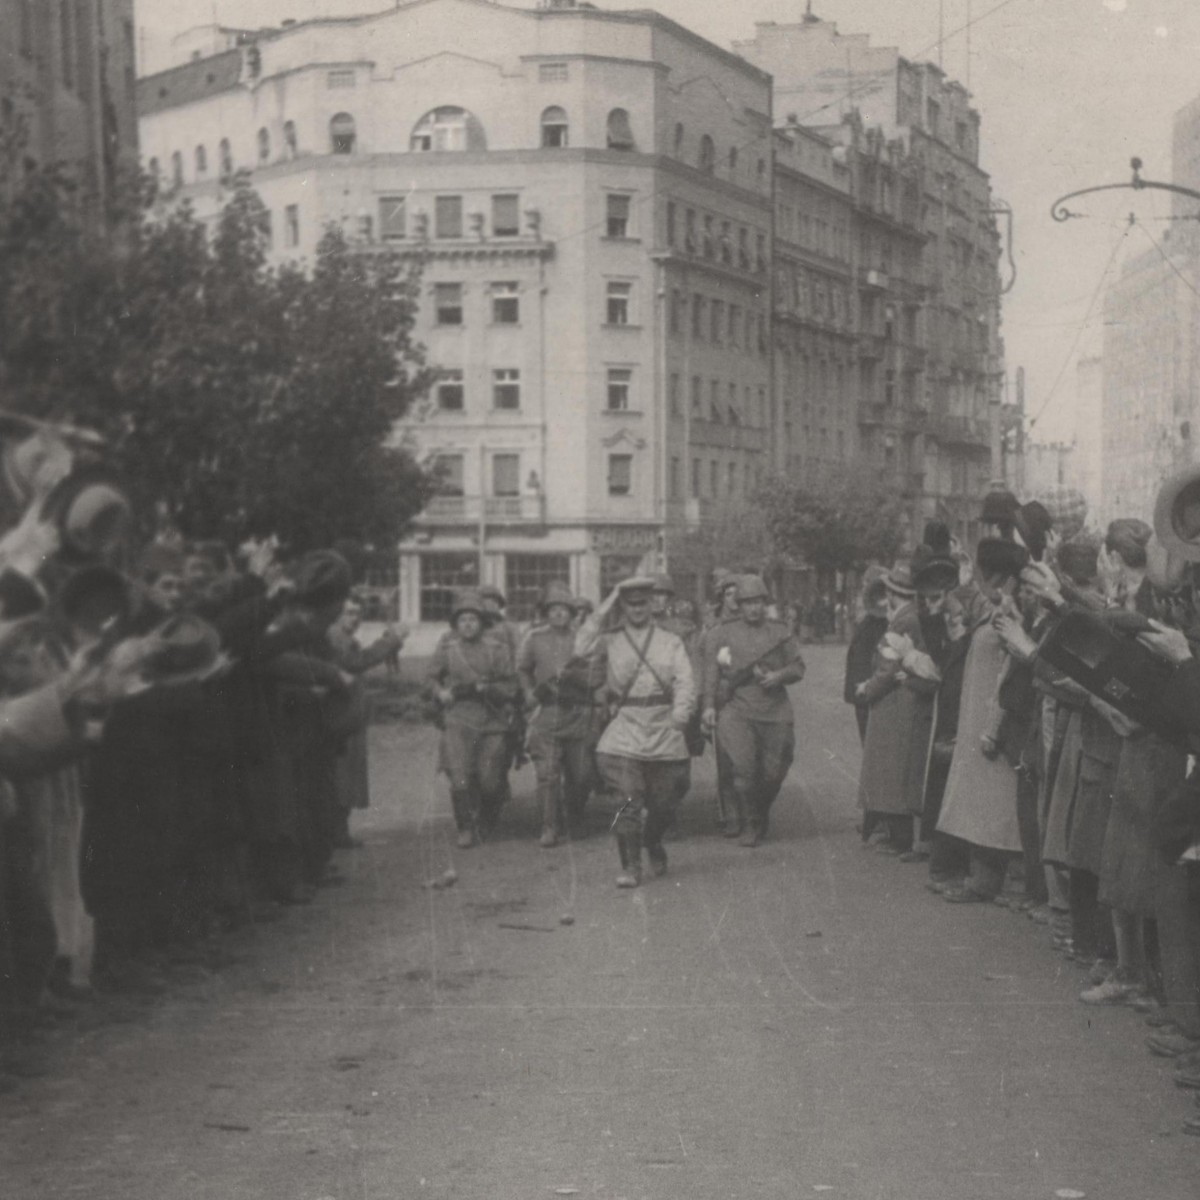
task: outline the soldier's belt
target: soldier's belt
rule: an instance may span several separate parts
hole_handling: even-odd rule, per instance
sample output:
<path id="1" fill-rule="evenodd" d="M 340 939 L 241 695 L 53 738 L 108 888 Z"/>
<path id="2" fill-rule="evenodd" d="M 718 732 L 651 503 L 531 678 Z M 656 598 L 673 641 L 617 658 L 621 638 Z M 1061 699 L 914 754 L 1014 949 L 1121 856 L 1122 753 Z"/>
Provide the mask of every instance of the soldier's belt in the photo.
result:
<path id="1" fill-rule="evenodd" d="M 639 697 L 630 697 L 617 701 L 616 706 L 621 708 L 626 707 L 656 707 L 673 705 L 673 697 L 662 693 L 658 693 Z"/>

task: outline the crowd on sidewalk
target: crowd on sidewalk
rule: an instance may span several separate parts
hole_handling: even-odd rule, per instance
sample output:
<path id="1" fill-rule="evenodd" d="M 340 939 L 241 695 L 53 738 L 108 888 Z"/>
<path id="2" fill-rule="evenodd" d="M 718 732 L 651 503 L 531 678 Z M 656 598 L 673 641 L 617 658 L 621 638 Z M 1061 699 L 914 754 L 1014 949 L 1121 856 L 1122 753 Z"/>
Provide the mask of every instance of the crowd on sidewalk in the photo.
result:
<path id="1" fill-rule="evenodd" d="M 0 545 L 0 1088 L 37 1064 L 33 1047 L 43 1026 L 112 995 L 156 995 L 180 974 L 203 972 L 220 953 L 219 932 L 266 919 L 278 906 L 302 903 L 337 876 L 330 865 L 335 848 L 350 845 L 349 813 L 367 803 L 365 670 L 398 652 L 404 632 L 390 630 L 365 649 L 354 635 L 360 612 L 347 559 L 332 550 L 317 550 L 281 563 L 271 542 L 246 545 L 239 554 L 217 541 L 190 543 L 161 534 L 138 546 L 135 515 L 119 482 L 105 472 L 98 440 L 83 431 L 2 414 L 0 461 L 11 519 Z"/>
<path id="2" fill-rule="evenodd" d="M 955 544 L 945 526 L 930 521 L 912 558 L 868 575 L 862 595 L 863 614 L 846 655 L 845 700 L 854 706 L 863 745 L 859 792 L 864 846 L 904 864 L 928 864 L 928 889 L 953 905 L 1002 904 L 1048 930 L 1053 951 L 1080 968 L 1080 1003 L 1124 1006 L 1145 1015 L 1147 1050 L 1175 1061 L 1175 1083 L 1200 1092 L 1200 771 L 1200 665 L 1191 648 L 1200 644 L 1200 470 L 1193 469 L 1163 484 L 1153 527 L 1138 519 L 1115 519 L 1100 536 L 1085 533 L 1086 506 L 1080 494 L 1064 487 L 1024 505 L 1009 492 L 995 491 L 982 500 L 982 537 L 970 556 Z M 1199 1112 L 1185 1121 L 1185 1132 L 1200 1135 Z"/>

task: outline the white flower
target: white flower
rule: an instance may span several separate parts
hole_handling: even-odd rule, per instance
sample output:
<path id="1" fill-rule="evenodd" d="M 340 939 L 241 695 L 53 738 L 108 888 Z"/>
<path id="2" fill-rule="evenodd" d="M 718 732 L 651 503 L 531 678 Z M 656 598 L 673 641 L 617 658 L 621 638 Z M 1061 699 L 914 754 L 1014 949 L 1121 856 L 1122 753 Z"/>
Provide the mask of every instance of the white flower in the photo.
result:
<path id="1" fill-rule="evenodd" d="M 724 645 L 719 651 L 717 657 L 717 661 L 719 665 L 728 668 L 732 666 L 732 657 L 730 647 Z"/>

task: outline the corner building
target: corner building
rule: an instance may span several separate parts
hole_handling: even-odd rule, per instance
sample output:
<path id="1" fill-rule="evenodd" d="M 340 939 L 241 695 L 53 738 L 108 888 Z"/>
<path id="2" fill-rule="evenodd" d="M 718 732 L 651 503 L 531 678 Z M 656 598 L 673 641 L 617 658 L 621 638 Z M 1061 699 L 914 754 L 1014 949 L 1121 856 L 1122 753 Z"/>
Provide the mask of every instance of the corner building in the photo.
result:
<path id="1" fill-rule="evenodd" d="M 544 583 L 556 578 L 596 599 L 623 576 L 659 563 L 669 525 L 702 521 L 712 503 L 748 495 L 768 469 L 770 402 L 768 273 L 772 185 L 770 80 L 761 70 L 653 12 L 608 12 L 560 4 L 531 11 L 476 0 L 416 0 L 379 15 L 307 22 L 254 35 L 232 49 L 180 65 L 139 82 L 143 158 L 173 196 L 189 199 L 202 221 L 216 217 L 233 171 L 247 169 L 271 214 L 275 257 L 310 261 L 325 227 L 337 223 L 365 253 L 383 249 L 412 257 L 424 266 L 418 336 L 442 374 L 426 406 L 403 431 L 440 470 L 444 485 L 400 549 L 401 610 L 409 621 L 441 621 L 452 586 L 491 581 L 506 590 L 514 616 L 527 617 Z"/>

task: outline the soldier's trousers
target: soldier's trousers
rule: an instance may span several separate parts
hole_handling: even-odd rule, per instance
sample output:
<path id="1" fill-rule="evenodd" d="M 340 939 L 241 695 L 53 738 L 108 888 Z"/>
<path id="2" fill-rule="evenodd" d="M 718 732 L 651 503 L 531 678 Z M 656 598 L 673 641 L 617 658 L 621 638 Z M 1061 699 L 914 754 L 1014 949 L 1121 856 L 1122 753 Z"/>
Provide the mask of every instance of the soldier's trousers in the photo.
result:
<path id="1" fill-rule="evenodd" d="M 543 830 L 561 833 L 564 819 L 575 820 L 581 816 L 591 785 L 592 749 L 584 732 L 571 736 L 558 735 L 535 724 L 530 730 L 528 743 L 529 755 L 535 769 L 538 799 L 543 821 Z"/>
<path id="2" fill-rule="evenodd" d="M 658 846 L 664 833 L 673 821 L 677 807 L 687 792 L 690 782 L 690 759 L 676 760 L 643 760 L 598 752 L 596 757 L 598 769 L 606 788 L 613 793 L 620 806 L 614 828 L 618 836 L 635 838 L 635 845 Z"/>
<path id="3" fill-rule="evenodd" d="M 455 723 L 448 720 L 442 736 L 441 765 L 449 778 L 456 826 L 461 830 L 470 829 L 482 818 L 486 823 L 494 820 L 504 799 L 511 751 L 506 732 L 481 731 L 469 725 Z"/>
<path id="4" fill-rule="evenodd" d="M 790 769 L 794 756 L 795 732 L 792 723 L 778 723 L 749 720 L 733 709 L 727 708 L 720 713 L 717 728 L 717 745 L 728 757 L 732 773 L 732 783 L 741 821 L 755 828 L 765 827 L 768 813 Z"/>

